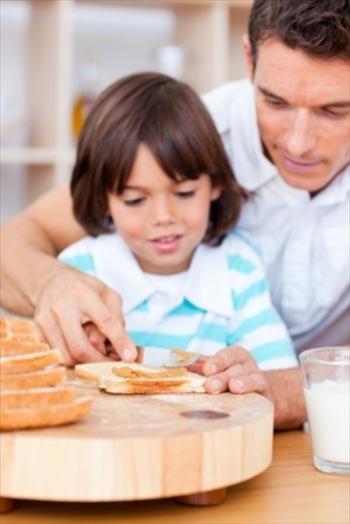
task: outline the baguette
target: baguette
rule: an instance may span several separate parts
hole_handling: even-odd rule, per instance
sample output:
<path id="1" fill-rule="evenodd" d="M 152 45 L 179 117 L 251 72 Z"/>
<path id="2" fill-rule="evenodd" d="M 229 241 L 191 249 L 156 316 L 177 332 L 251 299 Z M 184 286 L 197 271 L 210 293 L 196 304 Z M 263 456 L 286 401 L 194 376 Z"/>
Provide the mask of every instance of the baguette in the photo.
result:
<path id="1" fill-rule="evenodd" d="M 121 394 L 151 394 L 174 393 L 205 393 L 204 384 L 206 377 L 190 372 L 186 370 L 177 376 L 164 376 L 164 372 L 165 368 L 154 368 L 135 363 L 115 362 L 99 362 L 101 363 L 81 364 L 75 366 L 75 376 L 80 379 L 96 386 L 110 393 Z M 143 371 L 148 376 L 128 377 L 117 376 L 118 370 L 127 369 L 139 372 Z M 149 376 L 152 372 L 154 376 Z"/>
<path id="2" fill-rule="evenodd" d="M 5 391 L 0 392 L 0 410 L 17 409 L 24 408 L 41 407 L 50 405 L 71 403 L 75 401 L 76 397 L 76 390 L 72 387 L 58 386 L 54 388 L 50 387 L 33 389 Z"/>
<path id="3" fill-rule="evenodd" d="M 66 372 L 65 368 L 60 366 L 30 373 L 4 375 L 0 375 L 0 390 L 7 390 L 28 389 L 54 386 L 65 381 L 66 377 Z"/>
<path id="4" fill-rule="evenodd" d="M 0 356 L 4 357 L 11 356 L 21 355 L 46 351 L 50 349 L 49 345 L 45 343 L 28 340 L 24 340 L 22 341 L 14 338 L 10 338 L 6 339 L 2 338 L 4 339 L 0 339 Z"/>
<path id="5" fill-rule="evenodd" d="M 86 414 L 89 410 L 91 406 L 91 398 L 85 397 L 72 402 L 56 405 L 42 406 L 33 408 L 21 409 L 8 409 L 0 410 L 0 429 L 5 431 L 56 426 L 74 422 Z"/>
<path id="6" fill-rule="evenodd" d="M 6 357 L 0 358 L 0 375 L 14 374 L 38 371 L 52 365 L 57 364 L 62 362 L 62 355 L 58 349 L 49 349 L 49 350 L 41 352 L 23 355 Z"/>

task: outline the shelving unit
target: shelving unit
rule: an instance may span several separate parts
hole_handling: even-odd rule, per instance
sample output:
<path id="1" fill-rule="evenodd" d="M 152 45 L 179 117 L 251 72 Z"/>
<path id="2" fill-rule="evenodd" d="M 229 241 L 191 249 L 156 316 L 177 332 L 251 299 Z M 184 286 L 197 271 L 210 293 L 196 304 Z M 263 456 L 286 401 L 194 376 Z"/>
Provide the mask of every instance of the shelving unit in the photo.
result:
<path id="1" fill-rule="evenodd" d="M 29 50 L 29 76 L 28 97 L 29 103 L 28 120 L 30 124 L 28 132 L 28 143 L 26 147 L 1 149 L 0 156 L 2 171 L 6 175 L 6 165 L 21 165 L 26 167 L 28 203 L 49 188 L 68 181 L 75 154 L 71 144 L 71 90 L 73 43 L 73 12 L 77 5 L 113 6 L 152 8 L 169 8 L 176 16 L 175 40 L 184 48 L 188 59 L 185 64 L 183 79 L 193 86 L 199 93 L 205 92 L 223 83 L 235 78 L 234 71 L 243 69 L 240 46 L 241 36 L 245 29 L 252 0 L 60 0 L 27 0 L 31 8 Z"/>

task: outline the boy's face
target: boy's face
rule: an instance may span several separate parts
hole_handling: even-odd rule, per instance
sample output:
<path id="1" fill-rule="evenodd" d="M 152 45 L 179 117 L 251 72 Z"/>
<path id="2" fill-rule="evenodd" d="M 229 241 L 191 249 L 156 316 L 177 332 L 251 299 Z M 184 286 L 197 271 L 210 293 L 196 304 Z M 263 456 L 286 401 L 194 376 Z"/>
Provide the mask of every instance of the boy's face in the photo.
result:
<path id="1" fill-rule="evenodd" d="M 125 189 L 122 195 L 110 194 L 108 198 L 109 210 L 117 231 L 123 238 L 133 252 L 141 267 L 145 272 L 157 274 L 171 274 L 183 271 L 188 268 L 194 250 L 202 240 L 207 230 L 211 201 L 217 199 L 221 190 L 212 188 L 209 176 L 205 175 L 196 180 L 187 180 L 177 184 L 165 174 L 148 148 L 141 143 L 138 149 L 134 164 Z"/>
<path id="2" fill-rule="evenodd" d="M 258 125 L 265 152 L 275 165 L 283 178 L 291 186 L 313 192 L 322 190 L 350 161 L 350 70 L 349 63 L 338 59 L 313 59 L 299 50 L 292 50 L 277 39 L 269 38 L 259 46 L 257 61 L 254 69 L 250 52 L 249 42 L 245 40 L 245 51 L 248 65 L 255 88 Z"/>

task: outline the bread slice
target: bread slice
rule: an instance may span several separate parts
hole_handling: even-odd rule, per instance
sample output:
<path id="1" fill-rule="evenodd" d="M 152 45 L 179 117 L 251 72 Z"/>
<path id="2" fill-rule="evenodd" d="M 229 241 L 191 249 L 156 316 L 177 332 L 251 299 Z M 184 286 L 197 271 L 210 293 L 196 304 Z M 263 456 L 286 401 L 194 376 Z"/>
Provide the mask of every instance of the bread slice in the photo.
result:
<path id="1" fill-rule="evenodd" d="M 1 338 L 9 339 L 10 338 L 18 338 L 22 340 L 35 340 L 39 342 L 40 338 L 37 330 L 35 326 L 34 322 L 26 320 L 18 319 L 10 317 L 0 317 L 0 334 Z"/>
<path id="2" fill-rule="evenodd" d="M 58 386 L 56 387 L 51 387 L 31 389 L 21 390 L 4 391 L 0 392 L 0 410 L 16 409 L 34 407 L 38 407 L 59 404 L 72 403 L 76 398 L 76 390 L 72 387 Z"/>
<path id="3" fill-rule="evenodd" d="M 23 373 L 32 372 L 43 369 L 49 366 L 60 363 L 63 361 L 61 353 L 58 349 L 50 349 L 46 351 L 35 353 L 16 356 L 4 357 L 0 358 L 0 375 Z"/>
<path id="4" fill-rule="evenodd" d="M 66 377 L 66 369 L 60 366 L 30 373 L 0 375 L 0 389 L 3 390 L 31 389 L 57 385 L 65 381 Z"/>
<path id="5" fill-rule="evenodd" d="M 11 356 L 21 355 L 46 351 L 50 349 L 49 345 L 43 342 L 29 341 L 25 340 L 23 341 L 13 338 L 6 339 L 0 339 L 0 356 L 4 357 Z"/>
<path id="6" fill-rule="evenodd" d="M 89 411 L 92 402 L 90 398 L 86 397 L 74 401 L 62 404 L 18 409 L 6 409 L 0 410 L 0 430 L 18 430 L 23 429 L 38 428 L 61 425 L 73 422 L 79 419 Z"/>
<path id="7" fill-rule="evenodd" d="M 110 393 L 121 394 L 151 394 L 174 393 L 205 393 L 204 384 L 206 377 L 190 372 L 185 369 L 178 375 L 173 375 L 171 369 L 151 367 L 135 363 L 117 362 L 98 362 L 100 363 L 80 364 L 75 366 L 75 376 Z M 119 371 L 125 370 L 138 372 L 138 376 L 134 377 L 117 376 Z M 164 371 L 168 371 L 168 376 L 164 376 Z"/>

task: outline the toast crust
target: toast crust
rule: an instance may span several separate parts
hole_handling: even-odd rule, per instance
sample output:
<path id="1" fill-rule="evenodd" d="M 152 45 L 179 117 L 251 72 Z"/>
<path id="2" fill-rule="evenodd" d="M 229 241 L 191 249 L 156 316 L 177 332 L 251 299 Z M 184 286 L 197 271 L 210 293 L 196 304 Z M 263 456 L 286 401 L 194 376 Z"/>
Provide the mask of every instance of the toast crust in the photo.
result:
<path id="1" fill-rule="evenodd" d="M 34 322 L 27 320 L 13 318 L 7 317 L 0 317 L 0 337 L 6 339 L 17 338 L 21 340 L 27 340 L 40 341 L 39 334 L 35 326 Z"/>
<path id="2" fill-rule="evenodd" d="M 54 388 L 52 387 L 21 390 L 4 391 L 0 393 L 0 410 L 40 407 L 58 404 L 72 403 L 76 398 L 76 390 L 72 387 L 58 386 Z"/>
<path id="3" fill-rule="evenodd" d="M 136 395 L 134 394 L 143 395 L 168 394 L 181 393 L 205 393 L 204 386 L 200 383 L 192 383 L 187 380 L 181 381 L 173 381 L 161 382 L 153 381 L 150 383 L 139 381 L 141 382 L 133 382 L 115 383 L 106 381 L 106 382 L 102 384 L 102 388 L 108 393 L 115 394 Z"/>
<path id="4" fill-rule="evenodd" d="M 113 367 L 112 372 L 117 376 L 130 379 L 135 378 L 165 378 L 170 378 L 177 377 L 185 375 L 187 371 L 185 367 L 179 368 L 166 368 L 152 369 L 154 368 L 146 369 L 136 369 L 131 367 L 126 364 L 125 367 Z"/>
<path id="5" fill-rule="evenodd" d="M 63 425 L 74 422 L 87 414 L 91 406 L 92 402 L 91 398 L 85 397 L 76 400 L 75 402 L 51 406 L 46 406 L 24 409 L 13 409 L 0 411 L 0 429 L 4 431 L 25 429 L 38 428 Z"/>
<path id="6" fill-rule="evenodd" d="M 4 375 L 0 375 L 0 389 L 3 390 L 31 389 L 58 385 L 66 380 L 66 369 L 62 366 L 29 373 Z"/>
<path id="7" fill-rule="evenodd" d="M 47 343 L 41 342 L 22 340 L 23 341 L 13 338 L 7 339 L 0 339 L 0 356 L 2 357 L 15 356 L 46 351 L 50 349 L 49 345 Z"/>
<path id="8" fill-rule="evenodd" d="M 183 374 L 177 377 L 163 377 L 158 375 L 158 371 L 164 371 L 164 368 L 152 368 L 138 364 L 127 364 L 124 362 L 101 362 L 103 363 L 84 364 L 80 364 L 75 367 L 75 376 L 88 383 L 94 385 L 107 392 L 117 394 L 152 394 L 175 393 L 205 393 L 204 384 L 206 377 L 187 371 Z M 115 375 L 115 369 L 122 369 L 126 367 L 151 373 L 152 377 L 141 377 L 127 378 Z"/>
<path id="9" fill-rule="evenodd" d="M 86 414 L 91 407 L 92 399 L 88 398 L 77 398 L 76 389 L 62 384 L 66 381 L 66 368 L 57 364 L 63 363 L 63 357 L 59 349 L 51 349 L 47 343 L 41 342 L 34 323 L 30 321 L 5 317 L 0 317 L 0 431 L 41 428 L 66 424 L 74 422 Z"/>
<path id="10" fill-rule="evenodd" d="M 62 362 L 62 355 L 58 349 L 49 349 L 49 350 L 41 352 L 16 356 L 6 357 L 2 357 L 0 360 L 0 375 L 15 374 L 31 372 L 34 372 Z"/>

